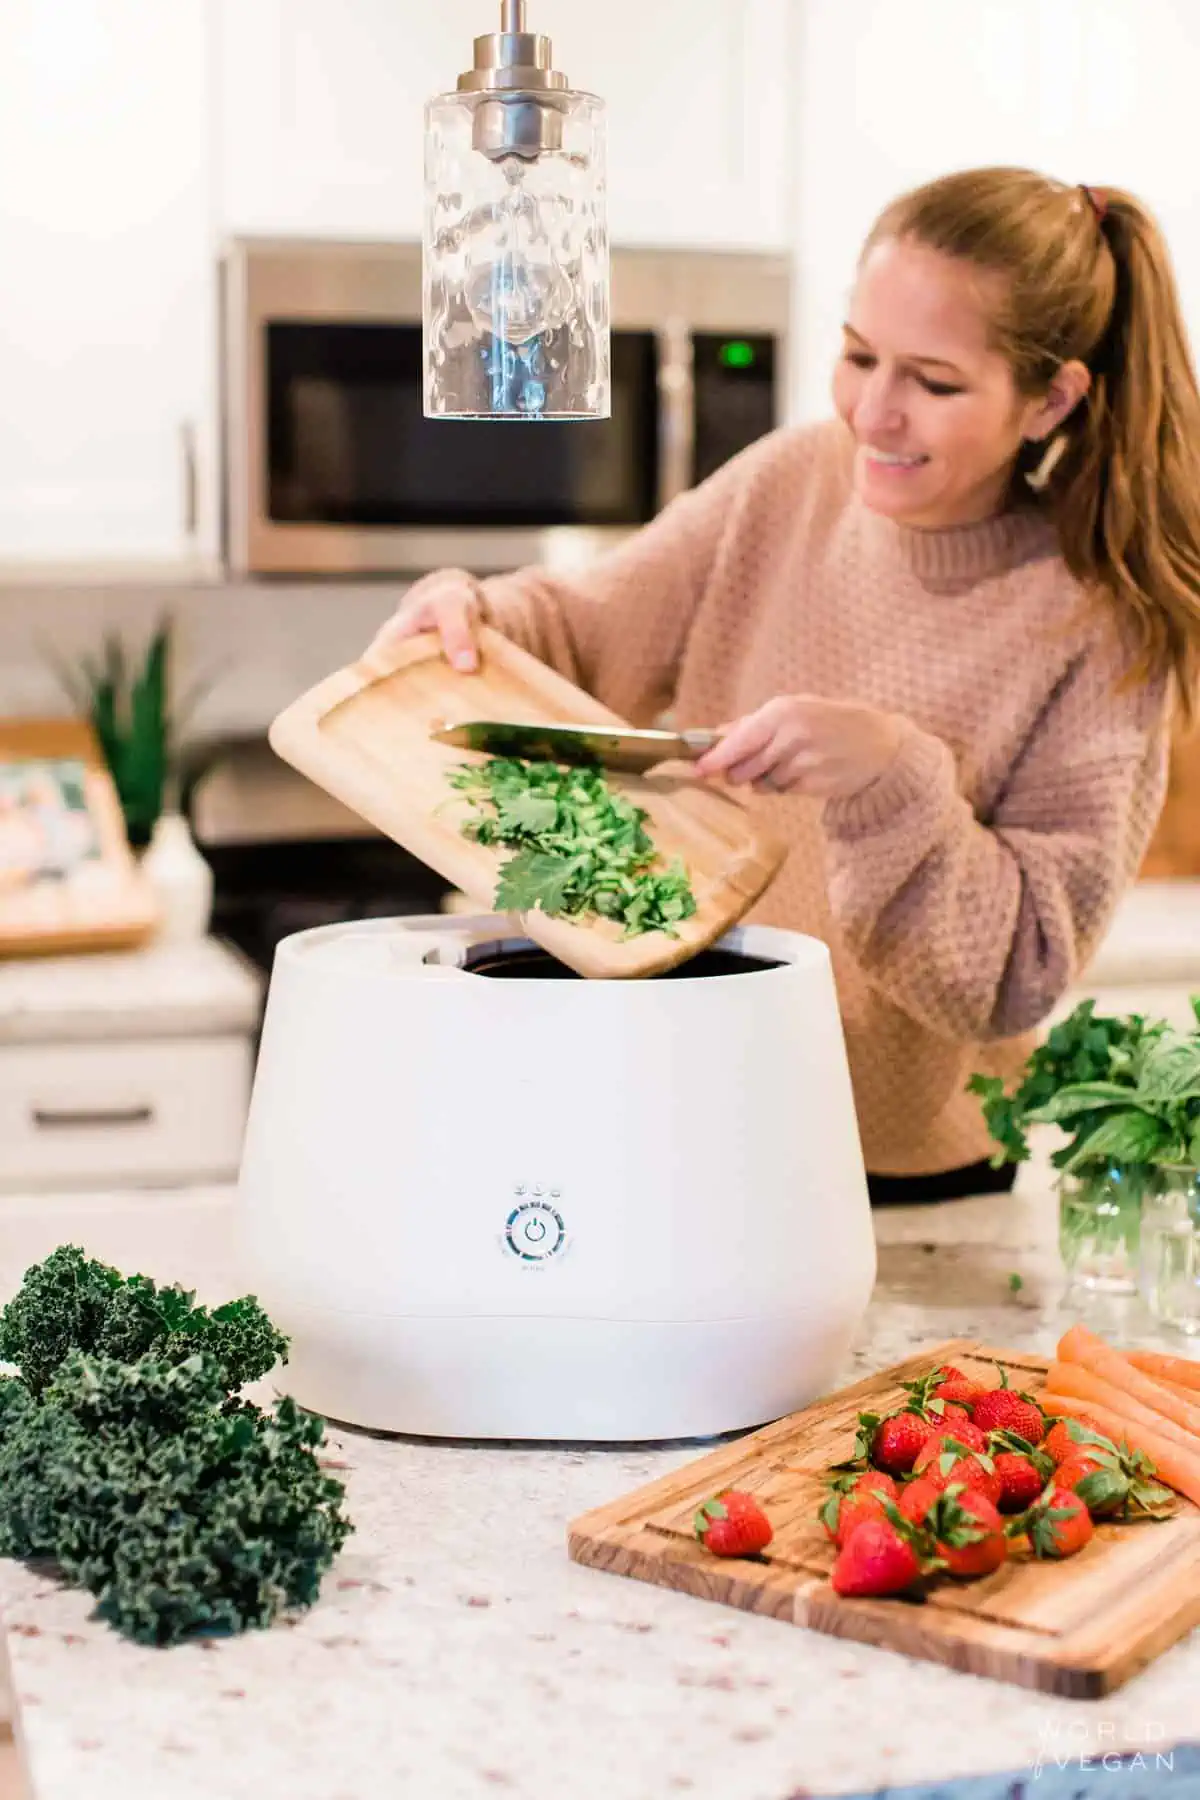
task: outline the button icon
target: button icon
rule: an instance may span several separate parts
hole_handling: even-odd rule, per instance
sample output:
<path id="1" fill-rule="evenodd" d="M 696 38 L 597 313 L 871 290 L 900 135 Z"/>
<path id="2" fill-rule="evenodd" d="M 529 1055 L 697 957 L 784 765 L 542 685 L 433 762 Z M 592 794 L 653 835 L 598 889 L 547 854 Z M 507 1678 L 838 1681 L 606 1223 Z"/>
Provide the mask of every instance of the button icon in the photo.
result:
<path id="1" fill-rule="evenodd" d="M 524 1263 L 541 1263 L 563 1250 L 566 1240 L 566 1227 L 561 1213 L 545 1199 L 525 1200 L 511 1210 L 506 1221 L 502 1246 Z"/>

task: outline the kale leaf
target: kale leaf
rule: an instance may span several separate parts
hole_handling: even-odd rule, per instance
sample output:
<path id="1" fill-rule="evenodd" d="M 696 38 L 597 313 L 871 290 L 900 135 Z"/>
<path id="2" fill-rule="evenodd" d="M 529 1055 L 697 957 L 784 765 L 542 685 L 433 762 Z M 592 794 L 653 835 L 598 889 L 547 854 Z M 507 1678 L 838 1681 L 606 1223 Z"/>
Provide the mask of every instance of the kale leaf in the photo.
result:
<path id="1" fill-rule="evenodd" d="M 186 1290 L 120 1274 L 67 1245 L 27 1272 L 21 1290 L 0 1316 L 0 1353 L 23 1366 L 19 1376 L 0 1378 L 0 1554 L 46 1561 L 97 1598 L 97 1615 L 137 1642 L 160 1645 L 267 1625 L 284 1610 L 310 1605 L 352 1526 L 341 1510 L 343 1487 L 319 1463 L 324 1423 L 284 1397 L 269 1412 L 236 1394 L 243 1382 L 265 1373 L 287 1345 L 252 1298 L 207 1311 Z"/>
<path id="2" fill-rule="evenodd" d="M 20 1290 L 0 1314 L 0 1358 L 17 1365 L 30 1389 L 40 1393 L 70 1349 L 96 1352 L 129 1362 L 149 1353 L 166 1362 L 181 1362 L 197 1352 L 210 1356 L 223 1372 L 227 1387 L 237 1388 L 266 1374 L 279 1358 L 286 1358 L 287 1343 L 251 1295 L 229 1303 L 211 1312 L 194 1304 L 194 1293 L 177 1286 L 160 1287 L 141 1274 L 126 1279 L 115 1269 L 90 1258 L 76 1246 L 62 1246 L 26 1273 Z"/>

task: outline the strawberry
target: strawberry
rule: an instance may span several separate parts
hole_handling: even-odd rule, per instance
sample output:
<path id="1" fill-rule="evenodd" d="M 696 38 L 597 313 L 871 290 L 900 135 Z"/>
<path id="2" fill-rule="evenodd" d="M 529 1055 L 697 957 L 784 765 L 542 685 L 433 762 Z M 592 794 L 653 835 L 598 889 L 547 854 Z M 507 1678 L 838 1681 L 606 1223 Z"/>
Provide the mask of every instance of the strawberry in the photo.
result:
<path id="1" fill-rule="evenodd" d="M 1091 1420 L 1068 1417 L 1059 1419 L 1050 1429 L 1044 1441 L 1043 1448 L 1056 1465 L 1072 1458 L 1084 1448 L 1089 1450 L 1100 1448 L 1113 1452 L 1117 1447 Z"/>
<path id="2" fill-rule="evenodd" d="M 839 1549 L 863 1519 L 883 1519 L 885 1515 L 885 1501 L 896 1499 L 896 1483 L 879 1469 L 868 1469 L 864 1473 L 853 1476 L 840 1476 L 829 1492 L 829 1497 L 819 1513 L 820 1521 Z"/>
<path id="3" fill-rule="evenodd" d="M 717 1555 L 725 1557 L 745 1557 L 759 1554 L 773 1538 L 773 1529 L 758 1502 L 752 1495 L 738 1490 L 727 1490 L 704 1503 L 694 1516 L 694 1530 L 704 1547 Z"/>
<path id="4" fill-rule="evenodd" d="M 1036 1557 L 1060 1559 L 1078 1552 L 1092 1538 L 1094 1527 L 1085 1502 L 1077 1493 L 1059 1486 L 1053 1478 L 1031 1508 L 1009 1521 L 1006 1531 L 1009 1536 L 1026 1535 Z"/>
<path id="5" fill-rule="evenodd" d="M 907 1474 L 912 1468 L 917 1453 L 934 1431 L 933 1423 L 914 1412 L 903 1410 L 881 1419 L 878 1415 L 867 1413 L 859 1415 L 860 1430 L 856 1446 L 857 1454 L 868 1456 L 874 1465 L 895 1476 Z"/>
<path id="6" fill-rule="evenodd" d="M 885 1497 L 867 1490 L 856 1494 L 831 1497 L 819 1515 L 826 1532 L 840 1549 L 854 1530 L 868 1519 L 883 1519 L 887 1517 Z"/>
<path id="7" fill-rule="evenodd" d="M 962 1377 L 940 1382 L 932 1391 L 931 1399 L 937 1399 L 964 1409 L 969 1413 L 975 1403 L 987 1390 L 976 1383 Z"/>
<path id="8" fill-rule="evenodd" d="M 1001 1484 L 990 1455 L 984 1450 L 978 1451 L 960 1441 L 956 1435 L 948 1434 L 929 1440 L 922 1448 L 914 1462 L 914 1473 L 920 1473 L 942 1489 L 954 1482 L 980 1490 L 995 1505 L 1000 1498 Z"/>
<path id="9" fill-rule="evenodd" d="M 840 1546 L 856 1524 L 869 1517 L 885 1517 L 885 1501 L 895 1501 L 898 1496 L 897 1485 L 891 1476 L 881 1471 L 870 1470 L 855 1474 L 839 1476 L 832 1484 L 830 1493 L 818 1516 L 828 1535 Z"/>
<path id="10" fill-rule="evenodd" d="M 1048 1471 L 1044 1471 L 1035 1464 L 1028 1455 L 1013 1451 L 1002 1450 L 995 1453 L 992 1459 L 1000 1484 L 999 1510 L 1006 1514 L 1024 1512 L 1043 1490 Z"/>
<path id="11" fill-rule="evenodd" d="M 936 1418 L 945 1423 L 964 1421 L 970 1416 L 956 1388 L 973 1394 L 974 1386 L 951 1364 L 928 1372 L 916 1380 L 902 1384 L 909 1397 L 906 1408 L 924 1417 Z"/>
<path id="12" fill-rule="evenodd" d="M 985 1432 L 1003 1429 L 1015 1432 L 1033 1445 L 1041 1444 L 1046 1435 L 1046 1423 L 1041 1410 L 1031 1396 L 1008 1388 L 1006 1371 L 1001 1370 L 1001 1386 L 986 1391 L 975 1403 L 972 1410 L 972 1421 Z"/>
<path id="13" fill-rule="evenodd" d="M 1007 1549 L 1003 1520 L 994 1504 L 980 1491 L 956 1483 L 922 1498 L 922 1512 L 913 1520 L 933 1536 L 936 1554 L 950 1574 L 959 1577 L 975 1577 L 990 1573 L 1006 1559 Z"/>
<path id="14" fill-rule="evenodd" d="M 937 1432 L 937 1441 L 951 1438 L 964 1449 L 982 1454 L 989 1450 L 988 1436 L 970 1420 L 965 1418 L 961 1421 L 955 1420 Z M 933 1453 L 927 1449 L 926 1456 Z"/>
<path id="15" fill-rule="evenodd" d="M 1060 1464 L 1055 1478 L 1058 1486 L 1075 1492 L 1084 1502 L 1093 1519 L 1141 1514 L 1164 1517 L 1175 1510 L 1171 1491 L 1153 1480 L 1155 1466 L 1143 1452 L 1127 1455 L 1117 1451 L 1109 1453 L 1097 1448 L 1093 1451 L 1081 1450 Z"/>
<path id="16" fill-rule="evenodd" d="M 922 1524 L 942 1489 L 940 1481 L 922 1473 L 905 1484 L 898 1501 L 898 1510 L 907 1521 L 915 1526 Z"/>
<path id="17" fill-rule="evenodd" d="M 923 1564 L 914 1533 L 897 1514 L 898 1523 L 888 1518 L 867 1520 L 859 1524 L 842 1546 L 831 1573 L 831 1586 L 838 1595 L 862 1597 L 890 1595 L 901 1592 L 915 1584 L 923 1574 Z"/>

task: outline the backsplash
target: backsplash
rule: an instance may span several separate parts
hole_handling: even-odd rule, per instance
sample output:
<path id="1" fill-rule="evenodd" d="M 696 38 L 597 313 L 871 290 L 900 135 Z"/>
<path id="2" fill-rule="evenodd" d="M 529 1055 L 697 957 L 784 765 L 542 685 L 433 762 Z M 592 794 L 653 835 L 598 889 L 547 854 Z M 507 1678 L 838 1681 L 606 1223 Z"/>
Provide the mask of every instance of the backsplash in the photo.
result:
<path id="1" fill-rule="evenodd" d="M 405 592 L 406 581 L 305 584 L 246 583 L 184 586 L 11 586 L 0 588 L 0 716 L 58 715 L 71 710 L 45 648 L 68 662 L 98 647 L 105 632 L 116 629 L 136 642 L 168 616 L 176 621 L 176 679 L 181 693 L 216 671 L 217 680 L 194 714 L 196 735 L 252 734 L 264 731 L 275 714 L 314 682 L 356 656 Z"/>

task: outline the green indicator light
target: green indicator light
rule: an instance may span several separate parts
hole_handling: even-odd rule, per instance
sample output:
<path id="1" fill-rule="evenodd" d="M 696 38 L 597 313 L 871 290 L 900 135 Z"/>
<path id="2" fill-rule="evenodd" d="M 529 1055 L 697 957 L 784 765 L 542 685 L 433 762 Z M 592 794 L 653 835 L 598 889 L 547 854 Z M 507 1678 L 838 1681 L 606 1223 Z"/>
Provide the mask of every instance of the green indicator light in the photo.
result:
<path id="1" fill-rule="evenodd" d="M 725 367 L 736 368 L 749 368 L 755 363 L 755 351 L 751 344 L 743 340 L 734 340 L 721 344 L 718 353 L 719 360 Z"/>

